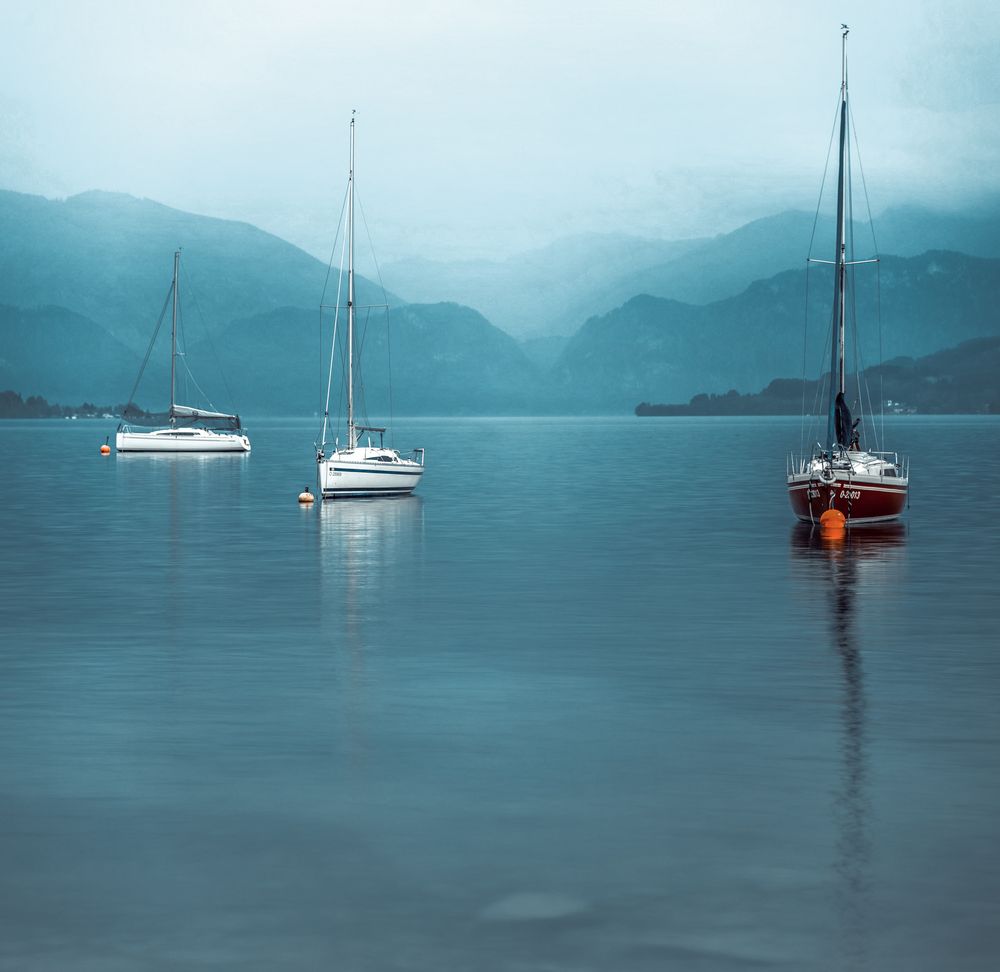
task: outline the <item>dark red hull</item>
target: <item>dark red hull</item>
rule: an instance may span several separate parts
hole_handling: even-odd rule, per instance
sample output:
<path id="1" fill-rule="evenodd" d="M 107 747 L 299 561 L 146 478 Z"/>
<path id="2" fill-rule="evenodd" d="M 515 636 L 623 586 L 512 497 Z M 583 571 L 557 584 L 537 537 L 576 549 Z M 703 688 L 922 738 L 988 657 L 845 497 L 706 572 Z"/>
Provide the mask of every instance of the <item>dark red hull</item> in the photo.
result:
<path id="1" fill-rule="evenodd" d="M 801 520 L 807 522 L 817 522 L 824 511 L 831 508 L 839 510 L 849 522 L 876 522 L 892 520 L 900 516 L 906 506 L 908 485 L 906 481 L 898 482 L 880 477 L 873 482 L 855 477 L 849 480 L 837 478 L 833 483 L 828 484 L 807 475 L 795 475 L 788 479 L 789 497 L 794 514 Z"/>

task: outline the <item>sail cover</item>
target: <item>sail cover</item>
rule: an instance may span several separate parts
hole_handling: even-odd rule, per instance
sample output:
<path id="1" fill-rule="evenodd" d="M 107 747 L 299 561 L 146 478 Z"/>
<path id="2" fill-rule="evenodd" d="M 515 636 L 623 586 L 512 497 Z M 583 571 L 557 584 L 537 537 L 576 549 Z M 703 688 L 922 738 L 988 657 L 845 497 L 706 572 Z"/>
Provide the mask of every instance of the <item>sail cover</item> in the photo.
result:
<path id="1" fill-rule="evenodd" d="M 123 410 L 122 419 L 132 425 L 153 428 L 163 428 L 167 426 L 188 426 L 199 425 L 207 429 L 241 431 L 240 416 L 179 405 L 166 412 L 152 413 L 146 412 L 131 404 Z"/>
<path id="2" fill-rule="evenodd" d="M 208 419 L 219 420 L 237 420 L 238 416 L 225 413 L 211 411 L 180 405 L 174 405 L 171 410 L 171 415 L 176 418 L 182 418 L 198 420 L 204 420 Z"/>
<path id="3" fill-rule="evenodd" d="M 198 424 L 210 429 L 221 430 L 241 430 L 240 416 L 231 414 L 205 410 L 182 405 L 174 405 L 171 409 L 169 414 L 173 424 L 191 425 Z"/>
<path id="4" fill-rule="evenodd" d="M 845 400 L 843 392 L 838 392 L 835 402 L 835 425 L 836 443 L 847 448 L 851 443 L 853 427 L 851 413 Z"/>

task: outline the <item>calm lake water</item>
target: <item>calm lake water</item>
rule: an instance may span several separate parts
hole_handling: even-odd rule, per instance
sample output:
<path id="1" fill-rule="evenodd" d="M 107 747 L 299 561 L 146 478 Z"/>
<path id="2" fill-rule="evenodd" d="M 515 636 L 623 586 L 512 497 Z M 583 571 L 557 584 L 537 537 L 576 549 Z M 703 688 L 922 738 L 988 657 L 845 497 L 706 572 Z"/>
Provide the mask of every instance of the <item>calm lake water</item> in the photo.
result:
<path id="1" fill-rule="evenodd" d="M 899 530 L 855 531 L 845 544 L 828 545 L 793 522 L 784 489 L 784 455 L 799 445 L 798 419 L 408 419 L 397 423 L 398 447 L 426 446 L 428 471 L 416 497 L 296 504 L 298 491 L 314 480 L 312 420 L 256 421 L 250 457 L 98 456 L 112 422 L 0 422 L 4 466 L 0 530 L 0 970 L 435 970 L 622 972 L 633 970 L 990 970 L 1000 967 L 1000 517 L 991 509 L 1000 488 L 1000 419 L 911 417 L 888 422 L 891 444 L 913 458 L 911 508 Z"/>

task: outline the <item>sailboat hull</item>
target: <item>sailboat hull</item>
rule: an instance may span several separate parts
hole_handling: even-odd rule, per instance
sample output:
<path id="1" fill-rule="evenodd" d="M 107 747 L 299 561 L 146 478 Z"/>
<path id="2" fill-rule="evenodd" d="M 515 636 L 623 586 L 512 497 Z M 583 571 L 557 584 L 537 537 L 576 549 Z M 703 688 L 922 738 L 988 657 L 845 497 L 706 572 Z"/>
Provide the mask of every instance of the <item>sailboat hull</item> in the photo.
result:
<path id="1" fill-rule="evenodd" d="M 141 432 L 130 430 L 119 430 L 116 435 L 116 448 L 118 452 L 196 453 L 249 453 L 251 449 L 249 438 L 243 433 L 217 432 L 205 429 L 172 429 L 168 428 Z"/>
<path id="2" fill-rule="evenodd" d="M 824 511 L 832 508 L 840 511 L 851 524 L 893 521 L 903 513 L 907 502 L 908 482 L 902 479 L 891 481 L 884 477 L 842 477 L 837 475 L 828 483 L 809 473 L 788 476 L 788 494 L 792 509 L 798 519 L 805 522 L 817 522 Z"/>
<path id="3" fill-rule="evenodd" d="M 390 496 L 407 495 L 417 487 L 423 474 L 423 466 L 415 461 L 400 458 L 388 450 L 371 450 L 359 449 L 352 453 L 336 453 L 318 463 L 318 486 L 323 499 L 375 496 Z M 362 457 L 356 453 L 372 453 L 368 456 Z"/>

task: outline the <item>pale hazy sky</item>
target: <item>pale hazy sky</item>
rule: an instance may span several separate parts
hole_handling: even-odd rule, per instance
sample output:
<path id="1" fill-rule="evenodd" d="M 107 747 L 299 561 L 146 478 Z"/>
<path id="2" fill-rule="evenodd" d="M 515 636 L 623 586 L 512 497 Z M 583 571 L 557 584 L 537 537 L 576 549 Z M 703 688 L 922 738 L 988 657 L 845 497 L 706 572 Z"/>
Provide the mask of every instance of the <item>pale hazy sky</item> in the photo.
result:
<path id="1" fill-rule="evenodd" d="M 177 0 L 171 3 L 0 0 L 0 187 L 58 197 L 94 188 L 127 192 L 186 210 L 254 222 L 325 258 L 346 180 L 349 110 L 358 108 L 358 186 L 381 259 L 417 254 L 429 257 L 499 256 L 580 231 L 623 232 L 670 238 L 721 232 L 783 207 L 814 207 L 838 94 L 840 21 L 848 21 L 852 105 L 874 209 L 909 200 L 944 209 L 1000 188 L 1000 4 L 977 2 L 679 2 L 376 0 L 352 3 L 256 0 Z"/>

